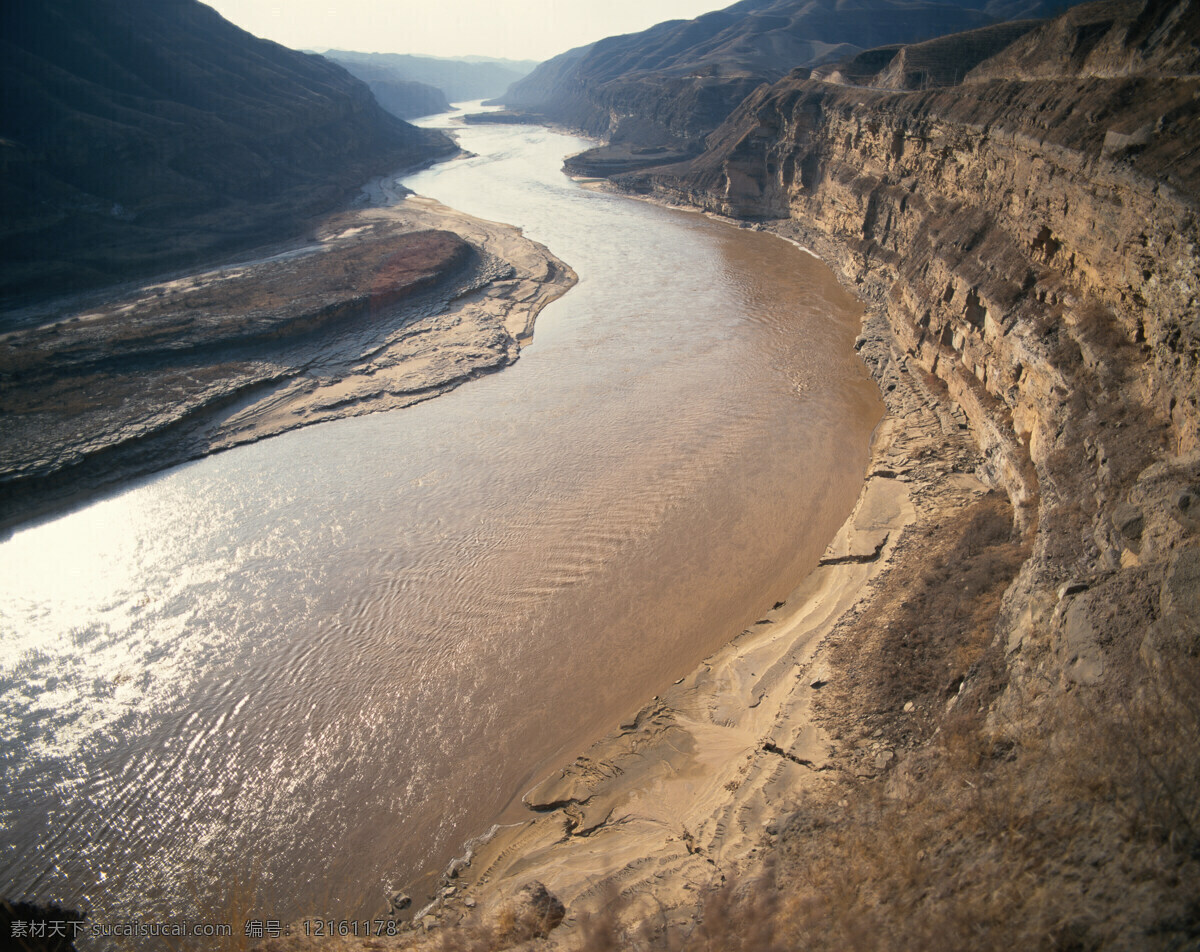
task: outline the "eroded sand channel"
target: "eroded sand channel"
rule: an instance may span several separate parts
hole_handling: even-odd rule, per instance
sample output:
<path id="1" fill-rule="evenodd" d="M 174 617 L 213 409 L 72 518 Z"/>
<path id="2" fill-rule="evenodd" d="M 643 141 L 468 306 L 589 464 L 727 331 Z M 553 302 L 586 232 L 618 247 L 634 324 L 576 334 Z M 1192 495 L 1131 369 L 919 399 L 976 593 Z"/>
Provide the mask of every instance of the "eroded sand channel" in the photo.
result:
<path id="1" fill-rule="evenodd" d="M 578 271 L 579 285 L 540 314 L 533 343 L 514 367 L 406 410 L 312 427 L 170 471 L 0 544 L 0 693 L 6 751 L 1 890 L 81 903 L 109 918 L 226 910 L 229 883 L 253 881 L 254 908 L 284 920 L 318 908 L 333 916 L 377 911 L 388 888 L 440 866 L 461 841 L 499 817 L 536 779 L 638 708 L 784 595 L 816 560 L 857 497 L 879 400 L 852 348 L 860 311 L 819 263 L 776 238 L 578 187 L 559 173 L 562 155 L 581 149 L 580 141 L 529 127 L 465 128 L 462 145 L 477 155 L 408 180 L 415 190 L 475 216 L 517 224 Z"/>

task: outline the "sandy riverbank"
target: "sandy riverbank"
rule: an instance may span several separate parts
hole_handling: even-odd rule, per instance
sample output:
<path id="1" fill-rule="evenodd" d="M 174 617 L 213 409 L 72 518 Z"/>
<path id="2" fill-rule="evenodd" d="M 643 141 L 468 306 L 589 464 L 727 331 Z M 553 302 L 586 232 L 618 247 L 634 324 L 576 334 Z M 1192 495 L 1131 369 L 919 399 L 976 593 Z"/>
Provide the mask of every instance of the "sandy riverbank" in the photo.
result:
<path id="1" fill-rule="evenodd" d="M 683 935 L 695 927 L 703 903 L 721 884 L 758 875 L 782 828 L 800 809 L 844 795 L 845 784 L 872 781 L 894 766 L 897 752 L 855 705 L 823 703 L 853 681 L 842 651 L 864 613 L 894 597 L 890 579 L 916 557 L 906 541 L 913 528 L 939 523 L 983 498 L 989 489 L 972 474 L 978 461 L 963 418 L 936 395 L 936 383 L 895 351 L 886 323 L 877 310 L 867 314 L 857 347 L 884 394 L 889 412 L 876 431 L 861 495 L 816 568 L 792 592 L 688 675 L 628 717 L 575 761 L 543 779 L 524 797 L 527 819 L 495 830 L 446 870 L 433 903 L 418 895 L 396 918 L 411 918 L 417 930 L 367 946 L 359 940 L 278 940 L 264 949 L 435 947 L 455 936 L 488 935 L 484 947 L 522 915 L 522 889 L 539 882 L 565 907 L 565 917 L 541 947 L 574 948 L 584 944 L 590 918 L 605 915 L 616 932 L 650 927 Z M 929 713 L 906 707 L 915 719 Z"/>
<path id="2" fill-rule="evenodd" d="M 895 755 L 885 741 L 859 736 L 854 712 L 817 717 L 814 709 L 822 692 L 834 693 L 847 675 L 833 658 L 836 647 L 870 605 L 887 598 L 889 577 L 906 555 L 905 536 L 912 526 L 948 517 L 986 494 L 987 488 L 970 472 L 976 459 L 962 419 L 946 409 L 931 390 L 931 381 L 896 355 L 881 316 L 865 320 L 860 352 L 884 391 L 889 413 L 877 430 L 865 482 L 857 504 L 815 570 L 788 596 L 677 684 L 670 687 L 571 764 L 541 782 L 523 798 L 532 813 L 526 822 L 502 829 L 449 872 L 442 886 L 452 892 L 424 914 L 426 926 L 495 919 L 529 881 L 542 882 L 565 906 L 566 918 L 551 936 L 565 949 L 580 942 L 579 922 L 609 906 L 618 907 L 622 927 L 648 922 L 686 931 L 713 887 L 757 871 L 781 826 L 806 803 L 835 795 L 839 781 L 871 778 L 887 770 Z"/>
<path id="3" fill-rule="evenodd" d="M 279 246 L 249 260 L 145 286 L 99 306 L 53 310 L 35 326 L 13 330 L 0 337 L 0 410 L 7 422 L 0 462 L 0 526 L 11 525 L 138 475 L 311 424 L 411 405 L 514 362 L 532 335 L 536 314 L 577 280 L 570 267 L 511 227 L 473 218 L 416 195 L 381 207 L 387 196 L 377 187 L 367 195 L 377 205 L 327 218 L 308 243 Z"/>

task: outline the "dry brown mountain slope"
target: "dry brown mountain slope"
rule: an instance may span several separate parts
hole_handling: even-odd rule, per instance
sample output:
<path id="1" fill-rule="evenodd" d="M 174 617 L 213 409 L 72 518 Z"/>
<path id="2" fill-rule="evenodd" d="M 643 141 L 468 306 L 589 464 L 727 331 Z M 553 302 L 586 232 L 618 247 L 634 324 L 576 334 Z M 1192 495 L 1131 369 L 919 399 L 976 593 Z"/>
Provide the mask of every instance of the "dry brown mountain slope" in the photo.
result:
<path id="1" fill-rule="evenodd" d="M 610 140 L 617 148 L 576 162 L 576 166 L 601 175 L 614 171 L 613 159 L 625 167 L 642 167 L 701 152 L 704 140 L 757 85 L 776 81 L 793 69 L 829 62 L 884 43 L 907 43 L 988 25 L 1011 16 L 1041 16 L 1050 6 L 1042 3 L 949 3 L 902 0 L 747 0 L 688 21 L 667 21 L 639 33 L 608 38 L 550 59 L 512 87 L 498 100 L 516 111 L 529 112 Z"/>

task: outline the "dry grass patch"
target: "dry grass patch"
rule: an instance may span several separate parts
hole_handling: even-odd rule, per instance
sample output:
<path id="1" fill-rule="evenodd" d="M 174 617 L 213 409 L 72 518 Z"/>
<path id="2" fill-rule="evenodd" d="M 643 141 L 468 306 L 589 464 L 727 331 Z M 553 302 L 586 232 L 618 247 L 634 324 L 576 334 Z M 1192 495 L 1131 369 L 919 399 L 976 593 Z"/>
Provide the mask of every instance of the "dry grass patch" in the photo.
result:
<path id="1" fill-rule="evenodd" d="M 786 874 L 777 884 L 790 898 L 778 926 L 801 947 L 815 949 L 1039 949 L 1180 949 L 1200 947 L 1200 665 L 1183 657 L 1167 673 L 1143 670 L 1130 700 L 1113 704 L 1096 693 L 1067 695 L 1035 733 L 1014 740 L 963 719 L 956 720 L 925 749 L 912 756 L 896 777 L 845 789 L 844 806 L 825 804 L 792 825 L 785 840 Z"/>
<path id="2" fill-rule="evenodd" d="M 1109 704 L 1097 694 L 1069 694 L 1036 732 L 1017 740 L 988 731 L 980 721 L 960 717 L 891 775 L 865 782 L 845 781 L 831 799 L 809 804 L 788 823 L 773 861 L 758 875 L 726 886 L 707 897 L 700 920 L 672 931 L 653 921 L 623 932 L 613 911 L 585 926 L 582 948 L 592 952 L 626 949 L 684 952 L 803 950 L 849 952 L 1000 950 L 1183 950 L 1200 948 L 1200 660 L 1178 657 L 1168 672 L 1143 669 L 1127 703 Z"/>
<path id="3" fill-rule="evenodd" d="M 942 723 L 946 705 L 969 677 L 975 690 L 974 709 L 982 709 L 1003 685 L 1003 658 L 993 649 L 996 620 L 1004 593 L 1028 553 L 1028 547 L 1014 534 L 1011 508 L 1003 495 L 990 492 L 962 510 L 908 531 L 887 581 L 888 597 L 876 599 L 863 615 L 841 630 L 832 644 L 832 666 L 845 674 L 819 694 L 816 709 L 830 733 L 846 746 L 875 732 L 888 745 L 911 748 L 927 740 Z"/>

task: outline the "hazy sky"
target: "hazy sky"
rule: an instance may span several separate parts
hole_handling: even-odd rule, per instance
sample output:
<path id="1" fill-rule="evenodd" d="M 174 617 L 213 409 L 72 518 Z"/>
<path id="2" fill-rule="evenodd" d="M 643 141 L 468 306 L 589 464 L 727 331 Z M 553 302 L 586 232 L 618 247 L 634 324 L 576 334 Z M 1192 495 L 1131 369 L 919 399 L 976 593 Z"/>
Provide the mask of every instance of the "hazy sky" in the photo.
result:
<path id="1" fill-rule="evenodd" d="M 227 19 L 254 34 L 296 49 L 342 49 L 371 52 L 396 52 L 439 56 L 476 55 L 540 60 L 609 35 L 639 31 L 663 20 L 693 17 L 728 5 L 735 0 L 204 0 Z"/>

